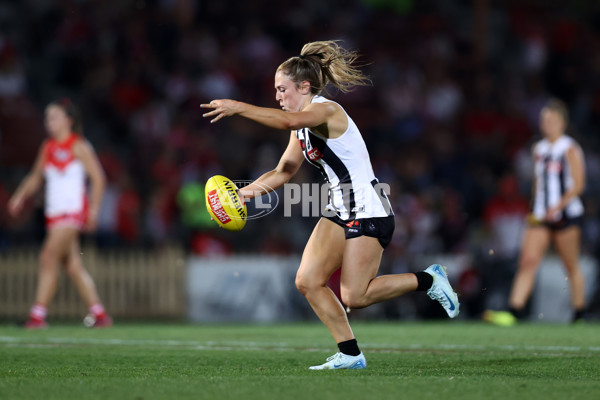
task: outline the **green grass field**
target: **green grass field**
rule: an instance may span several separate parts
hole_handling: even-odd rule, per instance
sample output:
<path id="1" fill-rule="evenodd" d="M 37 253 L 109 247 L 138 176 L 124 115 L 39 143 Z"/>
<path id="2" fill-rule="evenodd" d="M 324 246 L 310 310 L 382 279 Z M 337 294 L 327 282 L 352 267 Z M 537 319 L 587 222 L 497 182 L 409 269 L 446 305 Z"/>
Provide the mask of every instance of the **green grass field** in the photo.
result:
<path id="1" fill-rule="evenodd" d="M 511 328 L 499 328 L 476 323 L 447 322 L 425 323 L 355 323 L 354 330 L 368 362 L 367 370 L 309 371 L 307 366 L 320 363 L 336 350 L 327 330 L 319 324 L 259 325 L 197 325 L 121 324 L 106 330 L 89 330 L 79 326 L 56 324 L 46 331 L 28 331 L 12 326 L 0 326 L 0 399 L 256 399 L 593 399 L 600 399 L 600 324 L 591 324 L 574 326 L 526 324 Z"/>

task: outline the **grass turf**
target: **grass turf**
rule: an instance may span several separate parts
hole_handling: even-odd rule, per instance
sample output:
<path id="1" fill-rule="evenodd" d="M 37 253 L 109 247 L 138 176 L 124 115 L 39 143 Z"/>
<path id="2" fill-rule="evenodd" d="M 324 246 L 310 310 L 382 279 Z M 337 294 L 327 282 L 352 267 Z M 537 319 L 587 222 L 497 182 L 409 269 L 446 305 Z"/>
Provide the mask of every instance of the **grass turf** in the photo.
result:
<path id="1" fill-rule="evenodd" d="M 468 399 L 595 399 L 600 398 L 600 325 L 590 324 L 577 326 L 525 324 L 510 328 L 500 328 L 477 323 L 437 322 L 433 323 L 357 323 L 352 326 L 368 362 L 367 370 L 349 371 L 308 371 L 307 366 L 321 363 L 337 350 L 327 330 L 319 324 L 259 325 L 193 325 L 121 324 L 106 330 L 89 330 L 79 326 L 55 325 L 45 331 L 27 331 L 11 326 L 0 326 L 0 399 L 227 399 Z"/>

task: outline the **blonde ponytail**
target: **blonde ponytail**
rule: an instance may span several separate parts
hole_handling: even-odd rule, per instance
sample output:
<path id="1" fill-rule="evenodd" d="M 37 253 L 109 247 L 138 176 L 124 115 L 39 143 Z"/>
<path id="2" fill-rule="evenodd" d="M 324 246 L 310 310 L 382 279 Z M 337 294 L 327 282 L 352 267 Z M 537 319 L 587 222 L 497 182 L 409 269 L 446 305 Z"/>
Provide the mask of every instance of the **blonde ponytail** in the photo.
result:
<path id="1" fill-rule="evenodd" d="M 324 89 L 330 83 L 344 93 L 351 91 L 356 86 L 366 86 L 371 84 L 370 79 L 363 74 L 354 64 L 358 57 L 358 53 L 354 51 L 349 51 L 339 46 L 336 40 L 311 42 L 304 45 L 299 56 L 293 57 L 287 60 L 278 67 L 277 71 L 283 71 L 294 82 L 298 85 L 304 81 L 309 81 L 312 93 L 318 96 Z"/>

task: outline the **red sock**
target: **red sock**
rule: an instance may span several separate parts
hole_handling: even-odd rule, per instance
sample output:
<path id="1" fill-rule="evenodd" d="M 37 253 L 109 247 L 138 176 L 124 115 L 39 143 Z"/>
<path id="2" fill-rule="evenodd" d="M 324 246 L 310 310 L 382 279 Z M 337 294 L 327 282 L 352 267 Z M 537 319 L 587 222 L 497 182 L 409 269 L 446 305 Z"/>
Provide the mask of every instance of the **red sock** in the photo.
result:
<path id="1" fill-rule="evenodd" d="M 45 321 L 47 314 L 47 307 L 44 305 L 40 303 L 34 303 L 30 310 L 30 319 L 38 321 Z"/>
<path id="2" fill-rule="evenodd" d="M 100 303 L 96 303 L 89 308 L 89 312 L 94 315 L 96 319 L 100 319 L 105 317 L 106 316 L 106 312 L 102 304 Z"/>

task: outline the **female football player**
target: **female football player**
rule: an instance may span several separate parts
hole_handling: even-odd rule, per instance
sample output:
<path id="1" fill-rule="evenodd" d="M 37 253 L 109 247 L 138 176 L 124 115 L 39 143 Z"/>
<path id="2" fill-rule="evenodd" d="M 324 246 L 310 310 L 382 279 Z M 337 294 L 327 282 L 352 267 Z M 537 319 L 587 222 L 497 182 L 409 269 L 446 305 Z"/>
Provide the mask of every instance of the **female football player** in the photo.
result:
<path id="1" fill-rule="evenodd" d="M 358 346 L 343 306 L 327 285 L 328 279 L 341 266 L 341 298 L 348 308 L 361 308 L 414 291 L 427 291 L 430 297 L 439 301 L 451 317 L 458 315 L 459 307 L 457 296 L 449 284 L 444 267 L 436 264 L 421 272 L 376 277 L 384 248 L 389 244 L 394 230 L 394 215 L 389 202 L 373 172 L 365 143 L 355 123 L 339 104 L 319 95 L 329 83 L 345 93 L 357 85 L 365 85 L 370 83 L 354 64 L 358 54 L 342 49 L 336 41 L 320 41 L 306 44 L 299 55 L 288 59 L 277 68 L 274 83 L 276 94 L 281 110 L 259 107 L 232 100 L 215 100 L 200 106 L 213 110 L 203 114 L 214 122 L 236 114 L 272 128 L 291 131 L 289 143 L 277 166 L 240 191 L 242 198 L 251 198 L 279 188 L 291 179 L 305 159 L 320 170 L 330 185 L 330 200 L 325 215 L 318 222 L 305 248 L 296 278 L 296 287 L 306 298 L 317 315 L 330 331 L 338 345 L 339 351 L 325 362 L 310 369 L 358 369 L 366 367 L 366 361 Z"/>
<path id="2" fill-rule="evenodd" d="M 532 211 L 527 220 L 528 224 L 524 233 L 518 271 L 514 279 L 509 301 L 509 311 L 485 311 L 484 320 L 500 325 L 512 325 L 520 318 L 524 317 L 524 309 L 533 289 L 537 271 L 547 249 L 552 241 L 567 271 L 571 292 L 571 303 L 574 310 L 573 320 L 582 319 L 585 306 L 585 289 L 584 278 L 579 266 L 579 259 L 581 236 L 581 225 L 584 209 L 580 197 L 585 187 L 585 164 L 582 149 L 574 139 L 564 133 L 568 123 L 568 109 L 562 101 L 555 99 L 550 99 L 540 112 L 540 129 L 544 137 L 533 146 L 534 172 Z"/>
<path id="3" fill-rule="evenodd" d="M 32 170 L 25 178 L 9 202 L 9 212 L 16 216 L 22 209 L 24 201 L 39 189 L 45 179 L 45 212 L 47 233 L 39 259 L 39 277 L 35 302 L 31 309 L 29 319 L 25 325 L 28 329 L 46 328 L 47 308 L 56 290 L 60 264 L 65 269 L 89 308 L 89 314 L 84 321 L 88 326 L 101 327 L 111 326 L 112 322 L 99 299 L 94 282 L 82 264 L 79 246 L 79 232 L 84 228 L 90 231 L 96 229 L 98 213 L 105 186 L 105 177 L 99 162 L 91 145 L 81 137 L 81 126 L 76 108 L 67 98 L 49 104 L 45 111 L 45 126 L 50 136 L 42 145 Z M 91 180 L 91 198 L 88 205 L 85 188 L 86 174 Z"/>

